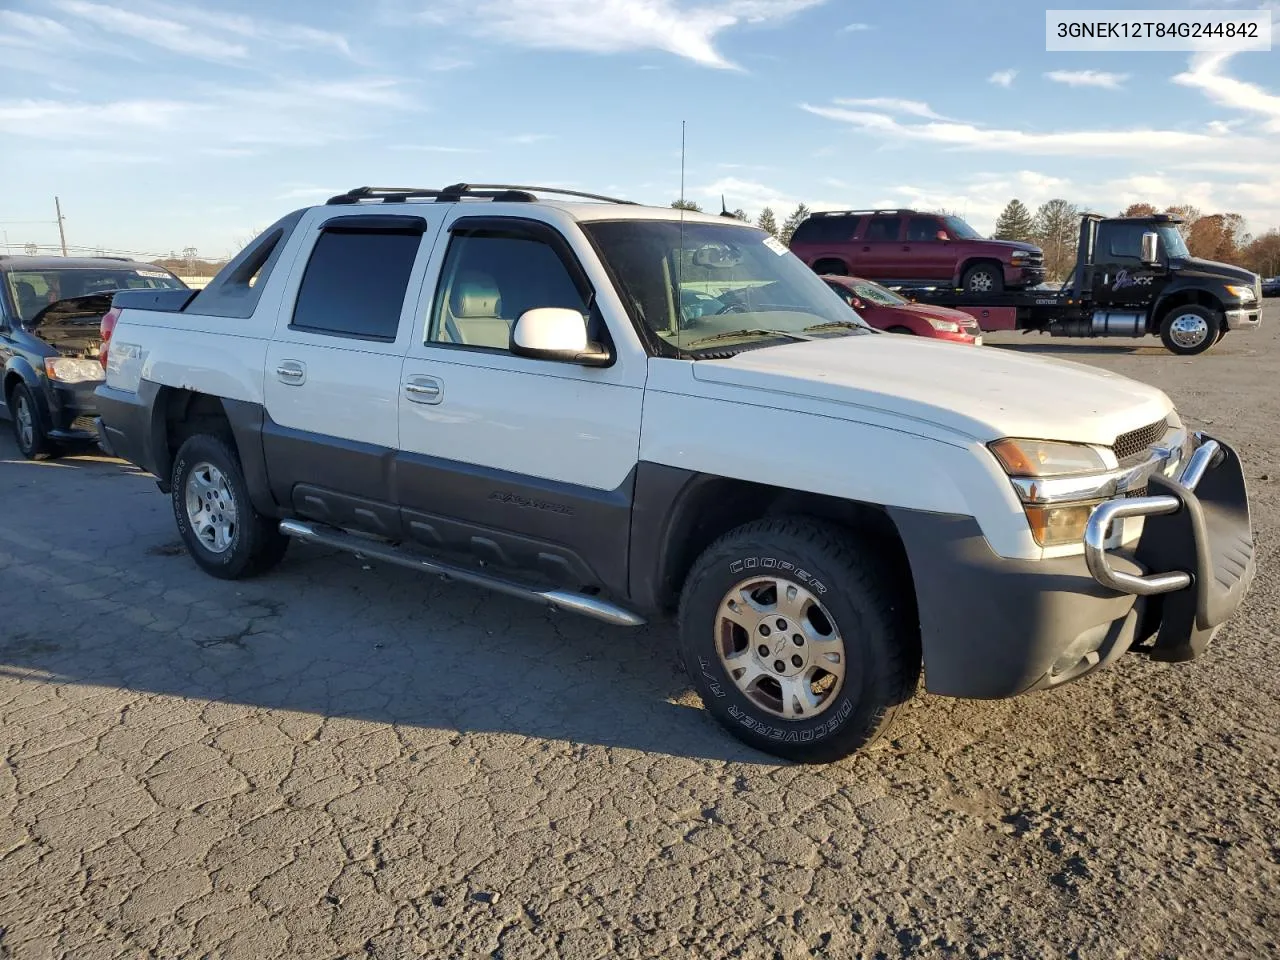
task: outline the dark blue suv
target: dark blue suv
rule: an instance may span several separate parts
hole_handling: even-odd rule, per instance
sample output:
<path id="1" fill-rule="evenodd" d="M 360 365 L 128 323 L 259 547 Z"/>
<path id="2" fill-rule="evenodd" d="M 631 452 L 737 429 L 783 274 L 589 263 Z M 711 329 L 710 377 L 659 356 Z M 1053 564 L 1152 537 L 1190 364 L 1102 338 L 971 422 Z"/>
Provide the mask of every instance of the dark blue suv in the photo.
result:
<path id="1" fill-rule="evenodd" d="M 185 288 L 185 284 L 168 271 L 151 264 L 120 258 L 84 258 L 0 256 L 0 367 L 3 371 L 0 410 L 8 414 L 20 452 L 29 459 L 41 459 L 56 455 L 63 444 L 96 441 L 94 391 L 104 377 L 99 357 L 101 317 L 108 312 L 114 291 L 125 289 L 162 289 Z"/>

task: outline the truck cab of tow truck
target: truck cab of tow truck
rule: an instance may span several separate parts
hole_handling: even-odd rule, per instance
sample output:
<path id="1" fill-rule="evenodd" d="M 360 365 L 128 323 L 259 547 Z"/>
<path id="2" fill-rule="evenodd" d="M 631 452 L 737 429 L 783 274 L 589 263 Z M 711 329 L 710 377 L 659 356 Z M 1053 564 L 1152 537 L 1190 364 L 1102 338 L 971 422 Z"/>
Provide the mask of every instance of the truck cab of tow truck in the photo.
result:
<path id="1" fill-rule="evenodd" d="M 1186 355 L 1204 352 L 1229 331 L 1257 326 L 1260 321 L 1260 277 L 1243 268 L 1192 257 L 1178 227 L 1182 219 L 1165 213 L 1144 217 L 1111 219 L 1089 214 L 1082 217 L 1076 270 L 1064 288 L 1092 306 L 1092 316 L 1075 322 L 1089 325 L 1090 335 L 1139 336 L 1149 333 L 1159 335 L 1172 352 Z"/>

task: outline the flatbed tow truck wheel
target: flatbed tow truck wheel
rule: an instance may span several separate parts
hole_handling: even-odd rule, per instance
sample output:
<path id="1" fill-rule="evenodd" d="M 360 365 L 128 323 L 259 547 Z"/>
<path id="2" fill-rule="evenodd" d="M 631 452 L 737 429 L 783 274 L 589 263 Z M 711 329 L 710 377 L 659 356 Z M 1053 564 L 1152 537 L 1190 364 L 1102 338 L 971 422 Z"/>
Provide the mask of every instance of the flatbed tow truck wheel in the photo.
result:
<path id="1" fill-rule="evenodd" d="M 1218 341 L 1223 330 L 1221 315 L 1216 311 L 1201 306 L 1190 305 L 1174 308 L 1167 313 L 1161 323 L 1160 334 L 1163 344 L 1172 353 L 1185 356 L 1195 355 L 1205 352 Z"/>
<path id="2" fill-rule="evenodd" d="M 913 695 L 920 667 L 918 638 L 902 613 L 904 605 L 853 540 L 828 527 L 801 517 L 755 521 L 727 534 L 703 552 L 686 581 L 679 612 L 680 640 L 684 661 L 708 711 L 737 738 L 758 749 L 792 761 L 818 763 L 837 760 L 874 741 L 888 728 L 901 704 Z"/>

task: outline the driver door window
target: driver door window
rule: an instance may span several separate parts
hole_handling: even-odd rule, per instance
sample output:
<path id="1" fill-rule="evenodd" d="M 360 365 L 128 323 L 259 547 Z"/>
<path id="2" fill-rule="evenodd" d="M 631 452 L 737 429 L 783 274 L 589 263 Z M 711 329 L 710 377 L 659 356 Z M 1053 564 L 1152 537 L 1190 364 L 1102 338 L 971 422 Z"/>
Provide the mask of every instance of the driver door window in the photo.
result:
<path id="1" fill-rule="evenodd" d="M 486 350 L 509 351 L 511 328 L 518 317 L 527 310 L 542 307 L 562 307 L 588 314 L 588 305 L 557 252 L 540 239 L 518 231 L 479 230 L 455 235 L 450 241 L 432 309 L 427 342 Z"/>

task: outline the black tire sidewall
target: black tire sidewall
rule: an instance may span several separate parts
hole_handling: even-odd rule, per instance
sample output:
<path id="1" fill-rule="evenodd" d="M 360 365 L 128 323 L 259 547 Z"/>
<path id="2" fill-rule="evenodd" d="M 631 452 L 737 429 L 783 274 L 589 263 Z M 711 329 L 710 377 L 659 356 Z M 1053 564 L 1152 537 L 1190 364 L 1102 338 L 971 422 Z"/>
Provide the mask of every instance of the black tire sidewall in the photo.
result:
<path id="1" fill-rule="evenodd" d="M 1225 332 L 1222 315 L 1216 311 L 1196 305 L 1174 307 L 1164 315 L 1160 325 L 1160 337 L 1166 349 L 1177 356 L 1194 356 L 1206 352 L 1217 343 Z M 1176 318 L 1187 313 L 1195 314 L 1205 320 L 1208 326 L 1208 333 L 1203 342 L 1192 348 L 1181 347 L 1173 341 L 1171 333 L 1172 324 Z"/>
<path id="2" fill-rule="evenodd" d="M 171 473 L 171 498 L 178 530 L 193 560 L 208 573 L 223 579 L 235 579 L 245 574 L 253 565 L 258 549 L 256 541 L 257 519 L 238 460 L 222 439 L 206 434 L 198 434 L 186 439 L 175 456 Z M 218 468 L 226 479 L 237 510 L 237 523 L 231 546 L 221 554 L 211 552 L 200 542 L 188 520 L 185 502 L 185 486 L 191 470 L 201 462 L 207 462 Z"/>
<path id="3" fill-rule="evenodd" d="M 839 565 L 804 545 L 783 537 L 770 544 L 759 536 L 717 544 L 700 560 L 688 581 L 680 612 L 680 644 L 685 663 L 706 708 L 741 740 L 767 752 L 801 761 L 828 760 L 847 755 L 865 743 L 883 705 L 881 691 L 866 690 L 868 684 L 885 675 L 882 659 L 893 629 L 856 586 L 841 582 Z M 716 650 L 715 617 L 725 593 L 754 572 L 787 578 L 816 595 L 835 619 L 837 628 L 845 640 L 845 680 L 832 705 L 810 720 L 786 721 L 758 707 L 740 690 L 725 669 Z"/>
<path id="4" fill-rule="evenodd" d="M 11 423 L 15 442 L 24 457 L 33 460 L 40 459 L 48 456 L 52 449 L 42 421 L 40 408 L 30 387 L 25 383 L 18 383 L 14 388 L 9 398 Z M 17 409 L 20 402 L 25 403 L 30 410 L 32 420 L 33 432 L 31 448 L 24 448 L 20 434 Z"/>

